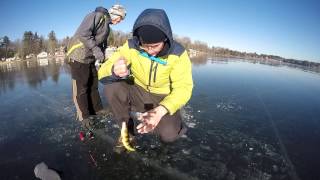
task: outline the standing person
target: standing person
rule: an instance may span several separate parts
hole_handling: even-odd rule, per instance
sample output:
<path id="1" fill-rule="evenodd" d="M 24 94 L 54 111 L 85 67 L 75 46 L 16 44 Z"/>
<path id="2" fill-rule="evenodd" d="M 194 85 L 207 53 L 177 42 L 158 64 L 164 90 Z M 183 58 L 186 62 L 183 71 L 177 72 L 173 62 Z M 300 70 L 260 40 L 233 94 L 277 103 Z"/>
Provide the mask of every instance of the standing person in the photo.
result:
<path id="1" fill-rule="evenodd" d="M 104 53 L 107 46 L 107 40 L 110 30 L 109 24 L 115 25 L 121 22 L 126 16 L 126 11 L 122 5 L 114 5 L 108 10 L 102 7 L 98 7 L 92 12 L 87 15 L 82 22 L 70 42 L 67 54 L 69 58 L 72 78 L 73 98 L 77 111 L 77 119 L 81 121 L 84 127 L 89 128 L 92 123 L 91 115 L 95 115 L 103 112 L 103 108 L 98 90 L 98 83 L 97 72 L 95 64 L 103 62 L 105 58 Z"/>
<path id="2" fill-rule="evenodd" d="M 143 113 L 139 118 L 141 122 L 137 127 L 137 132 L 143 134 L 152 132 L 159 136 L 163 142 L 173 142 L 186 132 L 186 127 L 183 125 L 179 109 L 186 104 L 191 97 L 193 86 L 191 63 L 186 50 L 177 42 L 173 40 L 171 27 L 167 16 L 164 10 L 160 9 L 145 9 L 138 17 L 135 22 L 133 29 L 133 37 L 130 39 L 111 56 L 101 67 L 98 72 L 100 82 L 105 83 L 105 92 L 107 99 L 115 118 L 119 125 L 125 122 L 130 129 L 132 121 L 129 115 L 130 111 Z"/>

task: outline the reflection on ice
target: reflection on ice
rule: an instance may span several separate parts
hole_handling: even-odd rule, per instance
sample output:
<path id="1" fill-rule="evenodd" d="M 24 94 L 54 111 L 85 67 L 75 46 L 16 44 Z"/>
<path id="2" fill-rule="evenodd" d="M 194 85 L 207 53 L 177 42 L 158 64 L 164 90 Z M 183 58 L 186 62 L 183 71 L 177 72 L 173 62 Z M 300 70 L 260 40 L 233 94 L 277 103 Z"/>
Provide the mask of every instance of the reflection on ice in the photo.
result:
<path id="1" fill-rule="evenodd" d="M 47 58 L 42 58 L 37 60 L 40 66 L 47 66 L 49 63 Z"/>

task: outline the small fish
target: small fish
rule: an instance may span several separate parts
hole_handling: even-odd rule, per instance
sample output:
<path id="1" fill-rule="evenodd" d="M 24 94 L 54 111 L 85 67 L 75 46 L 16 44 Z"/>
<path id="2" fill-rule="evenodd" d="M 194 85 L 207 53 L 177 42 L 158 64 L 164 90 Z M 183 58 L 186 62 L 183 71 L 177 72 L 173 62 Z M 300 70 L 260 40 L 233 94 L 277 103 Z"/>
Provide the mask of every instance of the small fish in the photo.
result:
<path id="1" fill-rule="evenodd" d="M 130 152 L 135 151 L 135 148 L 131 146 L 129 139 L 129 134 L 128 129 L 126 123 L 127 122 L 122 122 L 121 135 L 121 140 L 126 150 L 128 150 Z"/>

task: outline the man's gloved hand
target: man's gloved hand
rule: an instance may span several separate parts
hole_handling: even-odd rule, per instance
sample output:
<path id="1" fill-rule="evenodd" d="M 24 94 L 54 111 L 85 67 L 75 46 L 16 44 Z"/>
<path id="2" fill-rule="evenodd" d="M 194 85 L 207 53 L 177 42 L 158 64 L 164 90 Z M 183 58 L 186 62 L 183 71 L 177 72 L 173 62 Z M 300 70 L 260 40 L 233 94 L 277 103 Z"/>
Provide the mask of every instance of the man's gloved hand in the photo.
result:
<path id="1" fill-rule="evenodd" d="M 104 61 L 104 55 L 100 48 L 96 46 L 97 47 L 92 48 L 93 54 L 95 56 L 96 60 L 100 62 L 101 63 L 105 62 Z"/>
<path id="2" fill-rule="evenodd" d="M 99 69 L 102 63 L 101 64 L 99 60 L 96 60 L 95 62 L 95 66 L 98 70 Z"/>

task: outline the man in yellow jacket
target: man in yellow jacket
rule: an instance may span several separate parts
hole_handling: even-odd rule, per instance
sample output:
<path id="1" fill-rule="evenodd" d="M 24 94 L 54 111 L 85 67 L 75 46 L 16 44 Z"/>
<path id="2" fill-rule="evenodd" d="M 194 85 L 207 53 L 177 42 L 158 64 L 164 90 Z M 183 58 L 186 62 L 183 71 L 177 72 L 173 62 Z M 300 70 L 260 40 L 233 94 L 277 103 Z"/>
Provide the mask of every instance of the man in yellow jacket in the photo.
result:
<path id="1" fill-rule="evenodd" d="M 163 142 L 173 142 L 187 131 L 182 122 L 179 109 L 187 103 L 191 96 L 193 87 L 191 63 L 186 50 L 177 42 L 173 40 L 171 28 L 168 17 L 163 9 L 145 9 L 136 20 L 133 29 L 133 37 L 130 39 L 121 47 L 103 64 L 99 70 L 98 75 L 100 82 L 105 83 L 105 93 L 109 104 L 118 123 L 126 122 L 130 124 L 130 112 L 143 112 L 139 119 L 141 122 L 137 127 L 138 134 L 148 133 L 152 132 L 158 135 Z"/>

